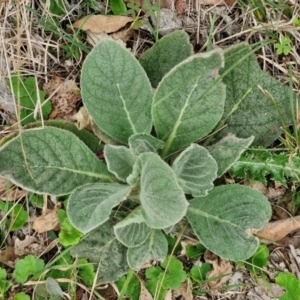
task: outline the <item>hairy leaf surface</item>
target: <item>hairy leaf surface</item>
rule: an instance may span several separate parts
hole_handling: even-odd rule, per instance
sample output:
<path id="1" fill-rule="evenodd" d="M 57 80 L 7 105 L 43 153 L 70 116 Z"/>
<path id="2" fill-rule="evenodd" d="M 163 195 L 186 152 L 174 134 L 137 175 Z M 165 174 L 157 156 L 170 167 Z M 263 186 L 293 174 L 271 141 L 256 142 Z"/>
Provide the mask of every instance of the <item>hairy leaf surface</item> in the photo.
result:
<path id="1" fill-rule="evenodd" d="M 290 105 L 290 92 L 288 87 L 275 79 L 267 73 L 262 71 L 254 54 L 245 57 L 251 50 L 247 44 L 239 44 L 228 48 L 225 52 L 225 67 L 221 70 L 221 74 L 227 71 L 240 60 L 244 59 L 240 64 L 223 77 L 223 80 L 226 85 L 226 95 L 225 110 L 221 125 L 227 124 L 225 128 L 219 133 L 219 137 L 223 137 L 231 132 L 241 138 L 248 138 L 255 135 L 254 144 L 266 147 L 272 143 L 282 132 L 281 127 L 291 123 L 292 119 Z"/>
<path id="2" fill-rule="evenodd" d="M 0 175 L 10 180 L 16 184 L 34 192 L 55 195 L 63 195 L 71 193 L 77 187 L 86 183 L 114 180 L 114 177 L 107 171 L 106 167 L 86 145 L 74 135 L 68 131 L 52 127 L 46 127 L 43 129 L 35 129 L 24 131 L 18 136 L 7 142 L 0 149 Z"/>
<path id="3" fill-rule="evenodd" d="M 217 186 L 210 192 L 208 196 L 193 199 L 190 203 L 187 214 L 188 220 L 199 239 L 204 246 L 219 256 L 223 258 L 235 261 L 247 259 L 255 253 L 259 245 L 259 240 L 251 234 L 252 230 L 258 230 L 264 227 L 267 223 L 271 216 L 271 208 L 267 199 L 259 192 L 246 186 L 236 185 Z"/>
<path id="4" fill-rule="evenodd" d="M 115 183 L 96 183 L 94 184 L 88 184 L 75 189 L 72 193 L 69 198 L 67 209 L 67 213 L 71 223 L 74 227 L 84 233 L 86 233 L 94 229 L 108 220 L 112 209 L 113 208 L 126 199 L 126 196 L 130 190 L 129 185 L 122 185 Z"/>
<path id="5" fill-rule="evenodd" d="M 184 31 L 177 31 L 165 36 L 158 41 L 149 49 L 144 52 L 141 57 L 140 62 L 147 74 L 150 80 L 153 87 L 156 88 L 158 84 L 166 73 L 179 63 L 187 58 L 193 54 L 193 48 L 189 40 L 188 34 Z"/>
<path id="6" fill-rule="evenodd" d="M 218 165 L 218 170 L 217 174 L 219 178 L 222 175 L 239 159 L 243 152 L 245 152 L 249 146 L 250 146 L 254 139 L 254 137 L 252 136 L 246 139 L 237 138 L 235 135 L 229 134 L 228 135 L 215 144 L 208 148 L 210 153 L 216 161 Z"/>
<path id="7" fill-rule="evenodd" d="M 141 185 L 140 198 L 143 215 L 148 226 L 152 228 L 161 229 L 168 227 L 175 224 L 181 220 L 185 214 L 188 204 L 182 189 L 177 182 L 176 175 L 169 165 L 168 165 L 156 154 L 149 152 L 140 155 L 138 160 L 134 169 L 136 169 L 133 173 L 140 171 L 140 187 Z"/>
<path id="8" fill-rule="evenodd" d="M 203 54 L 197 54 L 192 56 L 176 66 L 162 79 L 155 93 L 152 109 L 153 121 L 158 138 L 166 143 L 165 147 L 162 152 L 163 158 L 197 141 L 208 134 L 212 130 L 222 117 L 224 111 L 225 93 L 225 86 L 218 78 L 218 71 L 223 65 L 223 56 L 221 50 L 217 50 Z"/>
<path id="9" fill-rule="evenodd" d="M 151 232 L 151 228 L 147 226 L 142 213 L 140 206 L 139 208 L 130 213 L 125 219 L 117 223 L 114 227 L 114 231 L 116 236 L 119 241 L 127 247 L 131 248 L 132 247 L 136 247 L 142 245 L 146 240 Z"/>
<path id="10" fill-rule="evenodd" d="M 182 186 L 184 193 L 188 194 L 192 194 L 194 197 L 207 195 L 208 191 L 214 187 L 213 182 L 217 176 L 217 170 L 218 166 L 215 160 L 205 148 L 196 144 L 193 144 L 186 149 L 176 158 L 172 166 L 172 170 L 173 169 L 178 178 L 179 182 Z"/>
<path id="11" fill-rule="evenodd" d="M 141 133 L 140 134 L 136 134 L 131 136 L 129 139 L 129 145 L 131 150 L 135 155 L 139 155 L 146 152 L 152 152 L 156 153 L 158 149 L 163 149 L 165 143 L 162 141 L 149 134 Z"/>
<path id="12" fill-rule="evenodd" d="M 133 166 L 137 158 L 130 150 L 129 148 L 123 146 L 105 145 L 104 150 L 105 159 L 106 161 L 108 170 L 112 173 L 119 179 L 125 182 L 127 177 L 132 173 Z"/>
<path id="13" fill-rule="evenodd" d="M 104 133 L 121 143 L 127 144 L 129 138 L 132 134 L 139 133 L 150 133 L 152 123 L 151 118 L 151 114 L 152 92 L 150 82 L 145 72 L 139 63 L 129 51 L 114 41 L 110 40 L 104 40 L 98 44 L 86 58 L 82 68 L 81 84 L 82 88 L 82 98 L 88 112 L 91 116 L 93 120 Z"/>
<path id="14" fill-rule="evenodd" d="M 81 258 L 85 258 L 89 260 L 89 262 L 94 263 L 96 267 L 99 271 L 98 276 L 97 283 L 102 284 L 114 282 L 120 278 L 123 275 L 128 272 L 128 267 L 126 257 L 126 247 L 121 244 L 116 238 L 113 231 L 113 223 L 110 221 L 108 221 L 102 225 L 98 227 L 93 231 L 77 245 L 70 250 L 71 255 L 75 257 L 77 255 Z"/>
<path id="15" fill-rule="evenodd" d="M 160 230 L 152 230 L 146 241 L 142 245 L 133 248 L 129 248 L 127 252 L 127 257 L 128 265 L 133 269 L 137 271 L 146 263 L 150 262 L 151 260 L 155 260 L 162 261 L 166 258 L 168 250 L 168 244 L 166 239 L 163 234 Z"/>

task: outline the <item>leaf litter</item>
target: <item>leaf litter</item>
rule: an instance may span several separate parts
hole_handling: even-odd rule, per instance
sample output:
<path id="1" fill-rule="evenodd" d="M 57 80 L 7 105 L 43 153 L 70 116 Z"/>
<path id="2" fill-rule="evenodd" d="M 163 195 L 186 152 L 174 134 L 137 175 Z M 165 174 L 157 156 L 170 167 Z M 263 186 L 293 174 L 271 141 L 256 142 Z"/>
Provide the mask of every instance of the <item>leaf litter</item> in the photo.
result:
<path id="1" fill-rule="evenodd" d="M 52 118 L 61 118 L 70 117 L 72 113 L 76 113 L 80 99 L 80 90 L 74 80 L 66 80 L 55 75 L 44 87 L 50 97 L 54 107 Z M 36 244 L 39 245 L 39 241 L 36 237 L 27 235 L 22 241 L 17 236 L 11 244 L 13 247 L 9 246 L 0 252 L 0 261 L 5 264 L 12 266 L 14 261 L 19 257 L 25 254 L 31 253 L 35 255 L 40 255 L 47 250 L 39 246 L 40 250 L 33 250 Z M 265 242 L 270 244 L 270 240 L 275 241 L 279 241 L 291 232 L 299 229 L 300 220 L 297 216 L 279 220 L 268 224 L 264 230 L 257 232 L 269 240 Z M 119 17 L 114 19 L 115 22 L 106 22 L 108 27 L 99 21 L 97 24 L 91 22 L 88 29 L 84 29 L 84 22 L 86 16 L 73 24 L 74 28 L 80 28 L 84 30 L 89 30 L 94 29 L 93 23 L 97 31 L 102 28 L 102 33 L 112 33 L 118 31 L 133 20 L 125 19 Z M 57 222 L 55 215 L 55 209 L 49 209 L 45 215 L 40 216 L 39 222 L 35 222 L 34 229 L 38 232 L 48 231 L 56 228 Z M 208 259 L 214 267 L 214 271 L 208 276 L 213 277 L 234 272 L 233 266 L 229 263 L 223 261 L 218 258 Z M 289 270 L 290 266 L 289 247 L 282 252 L 277 249 L 271 257 L 271 261 L 276 261 L 276 268 L 285 270 Z M 248 290 L 248 296 L 256 298 L 271 299 L 273 295 L 268 295 L 268 291 L 259 287 L 265 285 L 265 282 L 256 282 L 259 286 L 253 289 Z M 207 5 L 232 5 L 234 1 L 203 0 L 199 0 L 198 4 Z M 267 189 L 262 188 L 266 194 L 268 198 L 273 199 L 280 198 L 284 195 L 284 191 L 272 193 L 272 187 L 266 187 Z M 27 192 L 14 190 L 16 194 L 9 194 L 8 199 L 11 201 L 17 201 L 25 196 Z M 186 290 L 190 291 L 190 287 L 186 287 L 182 284 L 183 288 L 181 294 L 173 294 L 171 299 L 182 296 L 186 299 L 192 299 L 190 292 L 186 292 Z M 215 288 L 223 285 L 229 278 L 225 276 L 223 280 L 213 281 L 209 283 L 211 288 Z M 178 10 L 180 15 L 184 9 L 179 9 L 187 4 L 182 1 L 176 1 Z M 42 53 L 46 58 L 47 63 L 55 61 L 47 51 Z M 178 14 L 171 14 L 175 21 L 175 26 L 182 27 L 182 23 L 178 22 Z M 149 295 L 144 291 L 141 295 L 142 299 L 151 299 Z M 187 27 L 187 31 L 195 33 L 196 29 L 195 27 L 191 29 Z M 225 299 L 232 299 L 228 294 L 224 293 Z M 74 118 L 86 124 L 86 122 L 81 121 L 82 116 L 78 117 Z M 209 26 L 206 26 L 205 31 L 207 36 Z M 221 296 L 222 292 L 218 291 L 216 295 Z M 26 66 L 26 57 L 22 62 Z M 296 258 L 299 258 L 300 254 L 296 252 Z M 168 5 L 165 5 L 167 9 L 171 10 Z M 246 281 L 250 279 L 244 275 Z M 209 299 L 206 297 L 201 297 L 201 299 Z M 8 53 L 12 58 L 13 53 Z M 170 19 L 166 19 L 167 25 Z M 294 240 L 290 240 L 290 244 L 294 242 Z M 220 43 L 222 39 L 219 34 Z M 86 125 L 79 125 L 80 128 Z M 192 23 L 194 26 L 198 23 Z M 39 48 L 34 45 L 38 51 Z M 197 12 L 193 17 L 197 16 Z M 138 42 L 135 41 L 137 47 Z M 48 68 L 48 64 L 44 67 Z M 280 258 L 281 254 L 284 258 Z M 118 24 L 115 28 L 112 27 Z M 218 36 L 218 31 L 215 36 Z M 231 40 L 234 41 L 234 36 Z M 171 297 L 169 292 L 168 297 Z"/>

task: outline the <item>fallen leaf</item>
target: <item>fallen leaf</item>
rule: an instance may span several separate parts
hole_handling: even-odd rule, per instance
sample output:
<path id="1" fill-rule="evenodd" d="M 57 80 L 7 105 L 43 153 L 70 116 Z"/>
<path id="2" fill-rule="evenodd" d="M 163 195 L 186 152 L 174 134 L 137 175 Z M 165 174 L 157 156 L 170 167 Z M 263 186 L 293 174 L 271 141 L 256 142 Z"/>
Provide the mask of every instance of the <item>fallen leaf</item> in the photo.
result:
<path id="1" fill-rule="evenodd" d="M 84 106 L 80 108 L 79 111 L 69 118 L 75 122 L 75 124 L 79 130 L 81 130 L 87 127 L 91 124 L 91 121 L 85 107 Z"/>
<path id="2" fill-rule="evenodd" d="M 24 255 L 25 255 L 29 254 L 28 247 L 35 242 L 37 242 L 37 238 L 36 237 L 27 235 L 24 240 L 20 240 L 19 238 L 16 238 L 14 247 L 15 249 L 15 254 L 20 257 Z"/>
<path id="3" fill-rule="evenodd" d="M 41 233 L 46 232 L 52 230 L 59 230 L 59 221 L 57 215 L 58 206 L 53 209 L 47 209 L 46 213 L 36 219 L 35 220 L 32 227 L 36 232 Z"/>
<path id="4" fill-rule="evenodd" d="M 120 44 L 122 46 L 126 48 L 126 44 L 125 44 L 127 40 L 127 36 L 119 36 L 117 35 L 119 32 L 108 35 L 108 34 L 104 32 L 100 33 L 94 33 L 89 30 L 87 30 L 87 42 L 92 45 L 94 46 L 95 45 L 101 41 L 105 39 L 109 39 L 114 40 Z M 121 33 L 124 31 L 120 31 Z M 132 32 L 131 29 L 130 32 Z"/>
<path id="5" fill-rule="evenodd" d="M 13 247 L 8 247 L 5 249 L 0 251 L 0 262 L 12 268 L 14 268 L 14 263 L 17 258 Z"/>
<path id="6" fill-rule="evenodd" d="M 176 0 L 175 3 L 175 7 L 177 11 L 177 15 L 184 15 L 186 7 L 186 5 L 185 0 Z"/>
<path id="7" fill-rule="evenodd" d="M 215 281 L 211 281 L 207 283 L 210 289 L 214 289 L 220 286 L 231 278 L 232 274 L 232 267 L 229 261 L 221 258 L 214 254 L 208 250 L 205 251 L 204 258 L 205 262 L 208 263 L 212 264 L 213 268 L 213 270 L 207 274 L 207 279 L 211 279 L 215 277 L 222 276 L 224 276 Z M 214 294 L 219 292 L 217 291 L 210 291 L 211 295 L 216 295 Z"/>
<path id="8" fill-rule="evenodd" d="M 124 27 L 126 24 L 133 21 L 133 18 L 125 16 L 116 16 L 94 15 L 90 15 L 82 18 L 74 23 L 73 26 L 75 28 L 80 28 L 80 29 L 85 31 L 89 30 L 93 33 L 101 33 L 103 32 L 108 33 L 112 33 L 117 31 Z"/>
<path id="9" fill-rule="evenodd" d="M 141 280 L 140 283 L 141 288 L 140 293 L 139 300 L 153 300 L 153 298 L 151 294 L 146 288 L 143 282 Z"/>
<path id="10" fill-rule="evenodd" d="M 199 4 L 206 5 L 233 5 L 235 2 L 235 0 L 198 0 L 199 2 Z"/>
<path id="11" fill-rule="evenodd" d="M 256 235 L 261 238 L 261 242 L 268 244 L 272 243 L 272 241 L 279 241 L 289 234 L 290 233 L 300 228 L 300 216 L 297 216 L 293 217 L 268 223 L 262 230 L 258 231 Z"/>
<path id="12" fill-rule="evenodd" d="M 19 190 L 16 186 L 12 186 L 10 183 L 8 186 L 7 182 L 8 182 L 6 179 L 2 178 L 0 178 L 0 199 L 6 201 L 15 201 L 27 195 L 28 193 L 28 192 L 23 190 Z M 8 188 L 9 186 L 9 190 Z"/>
<path id="13" fill-rule="evenodd" d="M 78 103 L 81 99 L 80 91 L 75 80 L 65 80 L 55 75 L 49 82 L 44 84 L 44 91 L 47 96 L 51 96 L 50 100 L 53 106 L 53 111 L 50 116 L 49 119 L 59 118 L 63 118 L 71 114 L 76 108 Z"/>
<path id="14" fill-rule="evenodd" d="M 190 285 L 188 281 L 185 281 L 185 282 L 181 284 L 180 288 L 174 291 L 173 292 L 173 299 L 180 299 L 191 300 L 193 299 L 192 290 Z"/>

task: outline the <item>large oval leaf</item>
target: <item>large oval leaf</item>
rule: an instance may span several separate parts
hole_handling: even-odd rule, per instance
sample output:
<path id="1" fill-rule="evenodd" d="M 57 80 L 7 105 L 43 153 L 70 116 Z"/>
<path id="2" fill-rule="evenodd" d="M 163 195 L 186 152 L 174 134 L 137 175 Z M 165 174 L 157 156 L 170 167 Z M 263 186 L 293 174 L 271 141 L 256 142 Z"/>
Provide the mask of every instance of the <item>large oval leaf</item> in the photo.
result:
<path id="1" fill-rule="evenodd" d="M 146 240 L 143 244 L 137 247 L 129 248 L 127 252 L 127 257 L 128 265 L 133 269 L 137 271 L 141 269 L 143 265 L 144 265 L 152 260 L 157 260 L 162 261 L 166 258 L 168 251 L 168 244 L 166 238 L 160 230 L 152 230 L 152 231 Z"/>
<path id="2" fill-rule="evenodd" d="M 155 93 L 152 110 L 154 125 L 159 139 L 166 142 L 165 148 L 162 152 L 162 156 L 165 157 L 197 141 L 208 134 L 215 126 L 221 118 L 224 112 L 225 94 L 225 86 L 218 78 L 218 71 L 223 65 L 223 56 L 221 50 L 216 50 L 211 52 L 192 56 L 173 68 L 161 81 Z"/>
<path id="3" fill-rule="evenodd" d="M 177 176 L 180 184 L 182 185 L 183 191 L 187 194 L 192 194 L 194 197 L 207 195 L 208 191 L 213 188 L 213 181 L 216 179 L 218 166 L 215 160 L 205 148 L 196 144 L 192 144 L 192 145 L 183 151 L 175 160 L 172 166 L 172 168 Z"/>
<path id="4" fill-rule="evenodd" d="M 126 144 L 131 135 L 137 133 L 150 133 L 152 123 L 151 116 L 152 92 L 150 82 L 145 72 L 139 63 L 129 51 L 114 41 L 110 40 L 104 40 L 98 44 L 86 58 L 82 68 L 81 84 L 83 101 L 86 108 L 94 121 L 103 132 L 114 139 L 122 143 Z"/>
<path id="5" fill-rule="evenodd" d="M 117 223 L 114 227 L 114 231 L 117 238 L 123 245 L 130 248 L 139 246 L 145 242 L 151 231 L 151 228 L 148 227 L 143 217 L 142 212 L 140 206 L 132 212 L 123 220 Z"/>
<path id="6" fill-rule="evenodd" d="M 162 229 L 175 224 L 181 220 L 185 214 L 188 204 L 182 189 L 177 182 L 176 175 L 169 165 L 166 164 L 157 154 L 149 152 L 140 155 L 133 173 L 137 173 L 135 169 L 140 168 L 140 186 L 141 184 L 140 198 L 143 215 L 148 226 L 152 228 Z"/>
<path id="7" fill-rule="evenodd" d="M 254 136 L 250 136 L 249 138 L 245 139 L 241 139 L 232 134 L 229 134 L 215 144 L 208 148 L 208 150 L 213 157 L 216 161 L 218 165 L 218 170 L 217 174 L 219 178 L 222 175 L 240 158 L 241 154 L 247 150 L 247 149 L 252 143 L 254 139 Z"/>
<path id="8" fill-rule="evenodd" d="M 130 187 L 126 185 L 122 185 L 115 183 L 97 183 L 93 184 L 88 184 L 75 189 L 69 198 L 67 209 L 67 214 L 72 225 L 77 229 L 84 233 L 86 233 L 94 229 L 109 219 L 109 216 L 113 207 L 117 206 L 120 202 L 124 201 L 130 189 Z"/>
<path id="9" fill-rule="evenodd" d="M 184 31 L 179 30 L 163 37 L 158 41 L 149 49 L 144 52 L 141 57 L 140 62 L 147 74 L 152 84 L 152 86 L 156 88 L 158 84 L 166 73 L 179 63 L 187 58 L 193 54 L 193 48 L 189 40 L 189 35 Z"/>
<path id="10" fill-rule="evenodd" d="M 267 199 L 259 192 L 246 186 L 236 185 L 217 186 L 210 192 L 208 196 L 193 199 L 190 203 L 187 214 L 188 220 L 199 239 L 204 246 L 216 254 L 223 258 L 235 261 L 247 259 L 254 254 L 259 245 L 258 238 L 251 235 L 251 231 L 263 228 L 267 223 L 271 216 L 271 208 Z"/>
<path id="11" fill-rule="evenodd" d="M 293 121 L 292 110 L 290 106 L 291 97 L 296 101 L 296 96 L 292 92 L 290 88 L 278 81 L 267 73 L 262 71 L 255 56 L 251 51 L 249 45 L 242 43 L 228 48 L 225 52 L 225 67 L 221 70 L 221 74 L 224 74 L 223 80 L 226 85 L 226 95 L 225 112 L 220 125 L 223 128 L 217 136 L 223 137 L 230 133 L 234 134 L 241 138 L 247 138 L 253 135 L 255 136 L 254 145 L 261 145 L 266 147 L 278 138 L 283 132 L 283 126 L 289 126 Z M 233 65 L 239 62 L 238 66 L 232 69 Z M 223 126 L 225 122 L 226 126 Z"/>
<path id="12" fill-rule="evenodd" d="M 16 184 L 37 193 L 44 193 L 58 196 L 68 194 L 72 192 L 77 187 L 84 184 L 100 181 L 107 181 L 114 180 L 114 177 L 107 171 L 106 167 L 97 157 L 82 141 L 69 131 L 64 130 L 52 127 L 46 127 L 43 129 L 35 129 L 24 131 L 18 136 L 7 142 L 0 150 L 0 175 L 10 180 Z"/>
<path id="13" fill-rule="evenodd" d="M 117 178 L 125 182 L 127 177 L 132 173 L 133 166 L 137 158 L 131 151 L 129 148 L 122 146 L 109 145 L 105 145 L 104 150 L 104 154 L 107 165 L 109 171 L 114 174 Z"/>
<path id="14" fill-rule="evenodd" d="M 81 258 L 86 258 L 98 268 L 98 274 L 97 283 L 101 284 L 110 283 L 116 281 L 123 275 L 128 272 L 128 267 L 126 257 L 126 247 L 121 244 L 116 238 L 113 231 L 113 223 L 110 221 L 107 222 L 98 227 L 81 241 L 79 244 L 72 248 L 70 252 L 72 256 L 78 256 Z"/>

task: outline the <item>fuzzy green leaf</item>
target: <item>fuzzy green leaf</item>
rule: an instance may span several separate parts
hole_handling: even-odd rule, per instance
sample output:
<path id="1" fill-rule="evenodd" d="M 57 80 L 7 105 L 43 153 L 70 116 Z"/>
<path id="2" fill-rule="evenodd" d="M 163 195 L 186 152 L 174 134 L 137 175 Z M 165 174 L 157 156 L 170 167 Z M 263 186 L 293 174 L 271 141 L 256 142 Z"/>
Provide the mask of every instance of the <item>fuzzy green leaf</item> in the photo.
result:
<path id="1" fill-rule="evenodd" d="M 207 53 L 197 54 L 192 56 L 176 66 L 162 79 L 155 93 L 152 110 L 154 125 L 158 138 L 166 143 L 165 147 L 162 152 L 163 158 L 199 140 L 210 132 L 220 120 L 224 112 L 225 94 L 225 86 L 218 78 L 218 71 L 223 65 L 223 55 L 220 49 Z"/>
<path id="2" fill-rule="evenodd" d="M 0 175 L 10 180 L 17 185 L 24 187 L 28 190 L 38 193 L 44 193 L 57 196 L 68 194 L 77 187 L 86 183 L 101 181 L 107 181 L 114 180 L 114 177 L 107 171 L 106 167 L 87 146 L 74 135 L 68 131 L 52 127 L 46 127 L 42 129 L 34 129 L 25 131 L 20 135 L 7 142 L 0 149 Z"/>
<path id="3" fill-rule="evenodd" d="M 247 139 L 243 139 L 237 138 L 235 135 L 229 134 L 228 135 L 215 144 L 208 148 L 209 152 L 216 161 L 218 165 L 218 170 L 217 174 L 219 178 L 222 175 L 239 159 L 243 152 L 245 152 L 249 146 L 250 146 L 254 139 L 253 135 Z"/>
<path id="4" fill-rule="evenodd" d="M 108 220 L 111 212 L 113 208 L 126 199 L 126 196 L 131 188 L 126 185 L 122 185 L 115 183 L 96 183 L 94 184 L 88 184 L 75 189 L 70 196 L 67 207 L 67 214 L 72 225 L 77 229 L 84 233 L 89 232 Z"/>
<path id="5" fill-rule="evenodd" d="M 239 44 L 228 48 L 225 52 L 225 66 L 220 73 L 223 74 L 227 71 L 239 61 L 245 58 L 239 65 L 223 77 L 223 81 L 226 85 L 226 98 L 224 115 L 221 124 L 225 121 L 226 126 L 221 131 L 218 136 L 223 137 L 230 133 L 234 134 L 241 138 L 248 138 L 255 135 L 254 145 L 261 145 L 265 147 L 271 144 L 282 132 L 281 127 L 292 123 L 292 116 L 290 106 L 290 91 L 288 87 L 261 70 L 256 58 L 254 54 L 248 55 L 252 49 L 246 44 Z"/>
<path id="6" fill-rule="evenodd" d="M 185 194 L 192 194 L 194 197 L 207 195 L 208 191 L 214 187 L 213 182 L 217 176 L 217 163 L 207 150 L 203 147 L 196 144 L 192 144 L 179 155 L 173 163 L 172 168 L 177 176 L 178 177 L 179 185 L 180 183 Z"/>
<path id="7" fill-rule="evenodd" d="M 246 186 L 236 185 L 228 185 L 214 188 L 207 196 L 193 199 L 190 203 L 187 214 L 188 220 L 199 239 L 204 246 L 219 256 L 223 258 L 235 261 L 247 259 L 254 254 L 259 245 L 258 239 L 251 234 L 251 230 L 258 230 L 264 227 L 271 217 L 271 208 L 267 199 L 259 192 Z"/>
<path id="8" fill-rule="evenodd" d="M 116 236 L 119 241 L 127 247 L 131 248 L 132 247 L 136 247 L 142 245 L 146 240 L 151 232 L 151 228 L 149 228 L 145 222 L 144 217 L 143 219 L 141 208 L 136 209 L 131 213 L 123 220 L 117 223 L 114 227 L 114 231 Z"/>
<path id="9" fill-rule="evenodd" d="M 88 259 L 90 262 L 95 264 L 95 268 L 99 270 L 97 282 L 102 284 L 107 283 L 113 282 L 117 280 L 123 275 L 128 272 L 128 267 L 126 257 L 126 249 L 116 238 L 113 231 L 113 225 L 110 220 L 97 228 L 92 232 L 84 239 L 70 251 L 72 256 L 78 255 L 79 257 Z"/>
<path id="10" fill-rule="evenodd" d="M 173 67 L 193 54 L 193 48 L 189 40 L 188 34 L 184 31 L 176 31 L 172 33 L 163 37 L 157 42 L 149 49 L 144 52 L 141 57 L 140 62 L 147 74 L 150 80 L 153 87 L 156 88 L 158 84 L 166 73 L 170 71 Z"/>
<path id="11" fill-rule="evenodd" d="M 286 178 L 289 178 L 289 180 L 294 182 L 298 182 L 300 177 L 300 157 L 296 156 L 291 157 L 285 154 L 274 154 L 269 151 L 258 151 L 248 151 L 242 155 L 242 157 L 231 167 L 230 171 L 232 175 L 238 178 L 248 178 L 255 181 L 259 181 L 265 184 L 267 183 L 266 176 L 270 176 L 271 180 L 279 182 L 286 187 Z"/>
<path id="12" fill-rule="evenodd" d="M 86 58 L 82 68 L 81 84 L 83 101 L 86 108 L 93 120 L 102 131 L 109 136 L 119 142 L 127 144 L 129 138 L 132 134 L 139 133 L 150 133 L 152 125 L 151 114 L 152 92 L 150 82 L 145 72 L 139 63 L 129 51 L 114 41 L 110 40 L 104 40 L 97 45 Z"/>
<path id="13" fill-rule="evenodd" d="M 129 139 L 129 145 L 131 150 L 134 154 L 138 156 L 139 155 L 146 152 L 152 152 L 156 153 L 158 149 L 163 149 L 165 143 L 149 134 L 141 133 L 140 134 L 136 134 L 131 136 Z"/>
<path id="14" fill-rule="evenodd" d="M 126 178 L 132 173 L 133 166 L 137 158 L 130 150 L 129 148 L 123 146 L 105 145 L 104 150 L 104 154 L 107 165 L 108 170 L 112 173 L 119 179 L 125 182 L 126 182 Z"/>
<path id="15" fill-rule="evenodd" d="M 57 282 L 52 278 L 51 277 L 47 277 L 46 282 L 46 288 L 48 292 L 51 296 L 59 296 L 63 298 L 64 296 L 63 292 L 61 288 Z"/>
<path id="16" fill-rule="evenodd" d="M 127 253 L 127 257 L 128 265 L 133 269 L 137 271 L 142 268 L 143 265 L 153 260 L 157 260 L 161 261 L 164 260 L 167 255 L 168 249 L 168 244 L 166 239 L 160 230 L 152 230 L 152 231 L 146 240 L 142 245 L 128 249 Z"/>
<path id="17" fill-rule="evenodd" d="M 175 224 L 181 220 L 185 214 L 188 204 L 182 189 L 177 182 L 176 175 L 169 165 L 168 165 L 156 154 L 149 152 L 140 155 L 135 166 L 133 174 L 140 172 L 140 184 L 141 188 L 140 195 L 140 199 L 143 215 L 148 226 L 152 228 L 161 229 L 168 227 Z"/>

